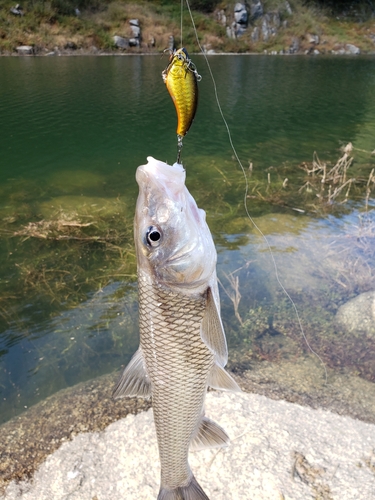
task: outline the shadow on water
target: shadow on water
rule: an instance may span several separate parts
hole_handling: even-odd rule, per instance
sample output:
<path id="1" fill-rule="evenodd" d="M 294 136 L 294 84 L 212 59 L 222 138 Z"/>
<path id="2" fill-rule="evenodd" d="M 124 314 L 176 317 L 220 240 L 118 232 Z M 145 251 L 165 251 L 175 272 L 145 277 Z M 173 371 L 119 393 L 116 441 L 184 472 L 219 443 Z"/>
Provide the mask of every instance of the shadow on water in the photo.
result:
<path id="1" fill-rule="evenodd" d="M 59 390 L 116 370 L 130 359 L 138 344 L 136 278 L 132 225 L 137 190 L 133 175 L 148 153 L 163 160 L 175 161 L 174 110 L 159 76 L 164 63 L 154 57 L 137 57 L 13 61 L 0 61 L 8 70 L 0 73 L 2 132 L 7 147 L 0 161 L 0 327 L 0 416 L 2 422 Z M 237 57 L 211 59 L 222 103 L 245 166 L 249 184 L 247 202 L 252 217 L 268 238 L 281 279 L 297 306 L 308 342 L 324 361 L 331 385 L 339 395 L 340 376 L 358 390 L 358 381 L 375 382 L 373 336 L 347 334 L 336 329 L 335 316 L 339 306 L 361 293 L 374 289 L 374 157 L 375 108 L 368 103 L 375 84 L 375 64 L 367 59 L 328 60 L 253 58 Z M 243 204 L 244 180 L 231 154 L 210 87 L 209 77 L 202 68 L 201 100 L 196 121 L 185 140 L 184 155 L 189 190 L 204 209 L 217 246 L 223 317 L 230 348 L 230 369 L 259 385 L 266 383 L 311 397 L 324 391 L 324 368 L 308 349 L 291 303 L 279 287 L 267 245 L 246 217 Z M 353 161 L 331 173 L 346 153 L 338 149 L 351 139 L 355 148 L 346 154 Z"/>

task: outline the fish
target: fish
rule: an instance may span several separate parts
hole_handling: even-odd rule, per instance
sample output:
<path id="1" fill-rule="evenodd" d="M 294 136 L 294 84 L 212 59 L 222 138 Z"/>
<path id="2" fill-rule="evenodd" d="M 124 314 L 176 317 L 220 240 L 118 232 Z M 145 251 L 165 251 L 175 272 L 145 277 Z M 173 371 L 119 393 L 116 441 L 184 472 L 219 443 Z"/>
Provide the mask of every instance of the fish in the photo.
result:
<path id="1" fill-rule="evenodd" d="M 190 128 L 196 113 L 198 102 L 198 86 L 197 82 L 201 80 L 201 76 L 199 75 L 195 65 L 191 60 L 185 48 L 181 48 L 172 52 L 168 65 L 162 73 L 162 76 L 176 109 L 178 119 L 177 124 L 178 154 L 177 163 L 179 163 L 182 146 L 182 139 L 186 134 Z"/>
<path id="2" fill-rule="evenodd" d="M 204 411 L 204 402 L 208 387 L 229 391 L 242 391 L 234 380 L 224 369 L 228 358 L 227 344 L 220 314 L 220 304 L 216 270 L 217 253 L 207 222 L 204 210 L 200 209 L 185 185 L 186 172 L 181 164 L 170 165 L 148 156 L 148 163 L 137 168 L 136 177 L 139 188 L 134 224 L 134 236 L 136 248 L 139 302 L 140 345 L 121 376 L 114 391 L 114 397 L 151 397 L 161 466 L 160 489 L 157 500 L 209 500 L 190 468 L 188 458 L 189 450 L 227 446 L 230 438 L 219 425 L 206 417 Z"/>

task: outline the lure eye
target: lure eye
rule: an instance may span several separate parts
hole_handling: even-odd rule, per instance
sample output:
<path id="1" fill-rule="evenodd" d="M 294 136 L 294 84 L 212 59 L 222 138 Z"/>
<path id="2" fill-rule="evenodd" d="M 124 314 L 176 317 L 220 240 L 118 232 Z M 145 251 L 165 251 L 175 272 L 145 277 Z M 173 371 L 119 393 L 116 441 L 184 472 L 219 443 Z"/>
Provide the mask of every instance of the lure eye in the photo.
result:
<path id="1" fill-rule="evenodd" d="M 147 231 L 146 235 L 146 239 L 147 243 L 150 247 L 158 247 L 161 242 L 161 232 L 158 228 L 154 226 L 150 226 Z"/>

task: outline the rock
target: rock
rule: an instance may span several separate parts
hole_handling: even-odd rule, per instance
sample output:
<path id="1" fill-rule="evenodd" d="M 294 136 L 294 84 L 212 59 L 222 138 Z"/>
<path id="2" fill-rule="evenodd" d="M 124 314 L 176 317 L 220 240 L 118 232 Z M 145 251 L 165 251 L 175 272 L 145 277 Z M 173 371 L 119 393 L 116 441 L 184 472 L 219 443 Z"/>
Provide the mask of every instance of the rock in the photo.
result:
<path id="1" fill-rule="evenodd" d="M 129 39 L 129 45 L 132 46 L 138 46 L 140 45 L 141 37 L 141 30 L 140 26 L 139 21 L 138 19 L 132 19 L 130 20 L 129 21 L 130 27 L 132 31 L 132 38 Z"/>
<path id="2" fill-rule="evenodd" d="M 69 41 L 65 44 L 64 49 L 69 50 L 77 50 L 77 46 L 76 43 L 72 42 L 73 41 Z"/>
<path id="3" fill-rule="evenodd" d="M 260 31 L 258 27 L 254 27 L 254 28 L 251 34 L 251 38 L 253 42 L 258 42 L 259 40 L 260 35 Z"/>
<path id="4" fill-rule="evenodd" d="M 218 22 L 224 26 L 226 26 L 227 20 L 227 16 L 226 18 L 225 12 L 223 9 L 216 11 L 216 18 Z"/>
<path id="5" fill-rule="evenodd" d="M 335 322 L 337 327 L 347 333 L 360 334 L 366 334 L 375 338 L 375 291 L 370 291 L 359 295 L 346 303 L 339 308 L 336 314 Z"/>
<path id="6" fill-rule="evenodd" d="M 245 5 L 241 3 L 236 3 L 234 9 L 234 18 L 236 23 L 239 24 L 243 25 L 247 25 L 248 19 L 248 15 L 247 10 Z"/>
<path id="7" fill-rule="evenodd" d="M 315 55 L 319 55 L 320 53 L 320 51 L 316 49 L 314 49 L 313 54 Z"/>
<path id="8" fill-rule="evenodd" d="M 312 44 L 318 45 L 320 41 L 319 35 L 307 34 L 307 41 Z"/>
<path id="9" fill-rule="evenodd" d="M 32 46 L 23 45 L 16 48 L 17 51 L 19 55 L 32 55 L 34 51 Z"/>
<path id="10" fill-rule="evenodd" d="M 124 38 L 120 36 L 115 35 L 113 38 L 116 47 L 120 48 L 125 49 L 129 47 L 129 40 Z"/>
<path id="11" fill-rule="evenodd" d="M 298 52 L 300 48 L 300 42 L 298 38 L 297 37 L 293 37 L 291 46 L 289 48 L 289 52 L 290 54 L 294 54 Z"/>
<path id="12" fill-rule="evenodd" d="M 360 54 L 360 49 L 354 45 L 352 44 L 346 44 L 345 49 L 346 47 L 346 52 L 349 54 L 357 55 Z"/>
<path id="13" fill-rule="evenodd" d="M 14 7 L 10 8 L 10 13 L 17 16 L 24 16 L 22 7 L 18 4 Z"/>
<path id="14" fill-rule="evenodd" d="M 131 25 L 132 34 L 134 38 L 140 38 L 140 36 L 141 30 L 139 26 L 137 26 Z"/>
<path id="15" fill-rule="evenodd" d="M 285 9 L 288 15 L 292 15 L 292 10 L 290 5 L 288 1 L 285 1 L 284 6 L 285 4 Z"/>
<path id="16" fill-rule="evenodd" d="M 263 16 L 264 11 L 260 0 L 253 0 L 250 7 L 250 17 L 251 21 L 254 21 Z"/>

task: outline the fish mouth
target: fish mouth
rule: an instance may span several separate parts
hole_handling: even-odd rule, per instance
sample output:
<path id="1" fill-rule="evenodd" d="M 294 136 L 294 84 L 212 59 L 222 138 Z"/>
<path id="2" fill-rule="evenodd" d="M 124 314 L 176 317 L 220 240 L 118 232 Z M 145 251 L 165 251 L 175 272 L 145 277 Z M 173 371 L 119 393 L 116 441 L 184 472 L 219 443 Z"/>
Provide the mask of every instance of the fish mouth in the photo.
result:
<path id="1" fill-rule="evenodd" d="M 185 183 L 186 173 L 184 167 L 180 164 L 176 163 L 172 166 L 158 160 L 148 155 L 147 159 L 148 163 L 139 167 L 138 168 L 136 174 L 136 180 L 141 190 L 143 190 L 145 186 L 149 186 L 149 189 L 156 185 L 158 190 L 165 191 L 165 196 L 169 196 L 173 201 L 180 192 L 185 188 Z"/>

